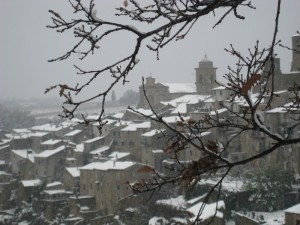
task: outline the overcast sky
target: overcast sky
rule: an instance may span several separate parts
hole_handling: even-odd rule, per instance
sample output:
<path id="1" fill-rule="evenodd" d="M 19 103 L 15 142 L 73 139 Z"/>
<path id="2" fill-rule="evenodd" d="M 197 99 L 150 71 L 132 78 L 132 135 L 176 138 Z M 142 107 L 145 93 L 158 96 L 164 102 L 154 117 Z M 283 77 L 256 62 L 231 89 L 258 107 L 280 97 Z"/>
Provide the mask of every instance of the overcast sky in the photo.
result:
<path id="1" fill-rule="evenodd" d="M 51 23 L 49 9 L 57 10 L 61 15 L 71 16 L 71 10 L 67 1 L 57 0 L 0 0 L 0 25 L 1 29 L 0 42 L 0 99 L 39 97 L 44 97 L 43 93 L 46 87 L 59 83 L 74 84 L 85 78 L 79 77 L 74 69 L 73 64 L 78 62 L 74 57 L 66 61 L 55 63 L 48 63 L 47 60 L 58 56 L 73 46 L 76 40 L 70 35 L 61 35 L 45 26 Z M 244 52 L 255 44 L 256 40 L 260 40 L 261 46 L 267 47 L 270 45 L 274 27 L 274 20 L 276 4 L 276 0 L 253 0 L 252 3 L 258 8 L 254 10 L 243 10 L 242 14 L 246 16 L 246 20 L 237 20 L 231 16 L 220 25 L 214 29 L 211 29 L 219 17 L 218 12 L 216 19 L 211 16 L 200 19 L 198 23 L 184 40 L 173 43 L 162 50 L 159 62 L 154 53 L 143 48 L 139 57 L 141 61 L 136 69 L 132 72 L 128 78 L 131 82 L 124 87 L 120 85 L 116 88 L 117 98 L 127 89 L 137 90 L 141 83 L 141 78 L 152 75 L 160 82 L 195 82 L 195 73 L 194 69 L 203 58 L 205 54 L 214 62 L 214 66 L 218 67 L 217 73 L 220 78 L 226 71 L 227 65 L 234 65 L 235 59 L 223 50 L 232 43 L 239 51 Z M 300 0 L 283 0 L 282 5 L 279 32 L 279 37 L 284 45 L 291 46 L 291 38 L 300 28 Z M 112 58 L 128 52 L 132 40 L 124 34 L 107 42 L 101 48 L 104 53 L 85 62 L 80 62 L 81 67 L 94 69 L 103 67 Z M 122 5 L 123 0 L 96 0 L 99 17 L 113 19 L 114 7 Z M 291 53 L 284 49 L 277 49 L 276 51 L 281 59 L 281 67 L 284 72 L 289 71 L 291 63 Z M 83 94 L 87 96 L 92 95 L 105 86 L 105 78 L 103 78 Z M 58 96 L 57 91 L 48 96 Z M 146 30 L 147 26 L 141 28 Z"/>

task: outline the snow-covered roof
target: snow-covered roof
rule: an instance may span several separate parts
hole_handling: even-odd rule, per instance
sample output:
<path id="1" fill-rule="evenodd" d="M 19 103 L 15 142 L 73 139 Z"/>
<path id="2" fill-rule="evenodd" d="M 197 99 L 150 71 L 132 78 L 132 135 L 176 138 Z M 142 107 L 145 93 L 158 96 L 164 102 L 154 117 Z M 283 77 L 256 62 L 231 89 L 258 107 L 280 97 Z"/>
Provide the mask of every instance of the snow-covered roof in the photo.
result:
<path id="1" fill-rule="evenodd" d="M 203 195 L 197 197 L 189 200 L 186 202 L 191 205 L 194 204 L 198 201 L 202 199 L 204 199 L 207 194 L 203 194 Z"/>
<path id="2" fill-rule="evenodd" d="M 203 101 L 206 103 L 214 103 L 215 101 L 212 97 L 211 98 L 207 98 L 207 99 Z"/>
<path id="3" fill-rule="evenodd" d="M 82 130 L 76 129 L 64 135 L 66 137 L 71 137 L 75 135 L 84 132 Z"/>
<path id="4" fill-rule="evenodd" d="M 96 155 L 103 152 L 108 151 L 110 148 L 110 146 L 101 146 L 101 147 L 96 149 L 96 150 L 91 151 L 90 154 L 95 155 Z"/>
<path id="5" fill-rule="evenodd" d="M 67 167 L 66 170 L 68 171 L 71 176 L 75 178 L 76 177 L 80 177 L 80 171 L 78 167 Z"/>
<path id="6" fill-rule="evenodd" d="M 80 123 L 85 122 L 81 119 L 75 118 L 70 119 L 72 120 L 65 120 L 64 122 L 60 123 L 60 126 L 67 127 L 68 127 L 79 124 Z"/>
<path id="7" fill-rule="evenodd" d="M 47 123 L 42 125 L 36 126 L 34 126 L 30 129 L 34 130 L 45 131 L 57 131 L 63 128 L 62 126 L 57 126 L 53 124 L 49 123 Z"/>
<path id="8" fill-rule="evenodd" d="M 61 146 L 53 150 L 46 150 L 36 155 L 35 157 L 43 158 L 47 158 L 56 154 L 65 150 L 65 146 Z"/>
<path id="9" fill-rule="evenodd" d="M 161 153 L 165 152 L 161 149 L 155 149 L 157 150 L 152 150 L 152 153 L 155 153 L 153 154 L 157 153 Z"/>
<path id="10" fill-rule="evenodd" d="M 62 185 L 62 182 L 57 181 L 47 184 L 46 188 L 47 187 L 53 187 L 58 185 Z"/>
<path id="11" fill-rule="evenodd" d="M 244 97 L 240 97 L 236 96 L 234 99 L 234 103 L 235 103 L 242 106 L 247 106 L 249 105 L 247 101 L 246 101 Z M 258 99 L 260 96 L 260 94 L 258 93 L 252 93 L 250 96 L 252 102 L 255 103 Z M 265 102 L 264 101 L 264 99 L 262 99 L 261 103 Z"/>
<path id="12" fill-rule="evenodd" d="M 213 115 L 220 114 L 229 110 L 226 108 L 221 108 L 221 109 L 210 111 L 210 113 L 208 114 Z"/>
<path id="13" fill-rule="evenodd" d="M 33 180 L 21 180 L 22 185 L 25 187 L 32 187 L 37 186 L 41 184 L 41 180 L 39 179 L 35 179 Z"/>
<path id="14" fill-rule="evenodd" d="M 45 193 L 49 195 L 61 194 L 65 194 L 70 192 L 66 192 L 64 189 L 60 189 L 58 190 L 44 190 L 43 193 Z"/>
<path id="15" fill-rule="evenodd" d="M 178 114 L 179 111 L 181 114 L 186 114 L 187 112 L 187 103 L 181 103 L 177 105 L 177 107 L 173 110 L 171 112 L 172 115 L 177 114 Z"/>
<path id="16" fill-rule="evenodd" d="M 295 205 L 285 210 L 285 212 L 290 213 L 300 214 L 300 204 L 296 204 L 298 205 Z"/>
<path id="17" fill-rule="evenodd" d="M 141 115 L 139 113 L 143 114 L 147 116 L 149 116 L 153 115 L 153 113 L 151 109 L 138 108 L 133 110 L 136 110 L 134 111 L 131 109 L 126 109 L 126 111 L 127 111 Z M 135 112 L 136 111 L 138 112 Z"/>
<path id="18" fill-rule="evenodd" d="M 266 113 L 287 113 L 287 109 L 283 107 L 279 107 L 266 111 Z"/>
<path id="19" fill-rule="evenodd" d="M 31 136 L 36 137 L 42 137 L 48 134 L 48 132 L 34 132 L 36 133 L 32 133 Z"/>
<path id="20" fill-rule="evenodd" d="M 122 120 L 113 125 L 116 127 L 125 126 L 126 126 L 134 122 L 130 121 L 126 121 Z"/>
<path id="21" fill-rule="evenodd" d="M 195 83 L 161 83 L 164 85 L 169 87 L 169 92 L 172 93 L 196 93 L 197 91 Z"/>
<path id="22" fill-rule="evenodd" d="M 31 133 L 31 130 L 24 128 L 22 129 L 13 129 L 13 132 L 21 134 L 30 133 Z"/>
<path id="23" fill-rule="evenodd" d="M 108 156 L 112 159 L 110 160 L 117 160 L 125 157 L 131 154 L 128 152 L 114 152 L 112 153 Z"/>
<path id="24" fill-rule="evenodd" d="M 43 145 L 53 145 L 58 143 L 62 141 L 61 139 L 50 139 L 41 143 Z"/>
<path id="25" fill-rule="evenodd" d="M 36 153 L 30 149 L 21 149 L 23 150 L 17 149 L 19 150 L 12 150 L 10 151 L 24 159 L 27 158 L 32 162 L 34 162 L 34 158 L 36 155 Z"/>
<path id="26" fill-rule="evenodd" d="M 165 131 L 165 129 L 152 129 L 154 130 L 149 130 L 151 131 L 146 132 L 140 136 L 147 137 L 151 137 L 155 135 L 160 134 L 160 133 Z"/>
<path id="27" fill-rule="evenodd" d="M 151 126 L 151 125 L 150 121 L 145 121 L 147 122 L 138 123 L 134 123 L 130 124 L 124 128 L 120 130 L 123 131 L 137 131 L 137 129 L 142 128 L 150 128 Z"/>
<path id="28" fill-rule="evenodd" d="M 198 103 L 200 101 L 204 101 L 204 100 L 209 98 L 211 96 L 209 95 L 201 95 L 196 94 L 192 95 L 185 95 L 181 97 L 177 98 L 167 102 L 163 102 L 161 103 L 165 105 L 169 104 L 173 106 L 175 106 L 179 103 L 183 103 L 194 104 Z"/>
<path id="29" fill-rule="evenodd" d="M 201 214 L 200 216 L 199 214 L 199 218 L 197 218 L 198 213 L 202 206 L 203 202 L 200 202 L 191 207 L 187 209 L 187 213 L 188 211 L 190 215 L 193 215 L 188 219 L 192 222 L 196 221 L 197 219 L 200 221 L 203 221 L 208 219 L 214 216 L 214 215 L 219 218 L 224 218 L 224 214 L 222 212 L 218 211 L 218 209 L 222 209 L 221 208 L 225 209 L 225 205 L 224 201 L 219 201 L 214 203 L 208 204 L 206 204 Z M 217 212 L 216 211 L 217 208 Z M 215 214 L 216 212 L 216 216 Z"/>
<path id="30" fill-rule="evenodd" d="M 177 123 L 175 122 L 180 121 L 180 118 L 177 116 L 171 116 L 167 117 L 163 117 L 163 121 L 165 121 L 167 123 Z M 183 116 L 182 118 L 186 121 L 190 118 L 189 116 L 185 117 Z"/>
<path id="31" fill-rule="evenodd" d="M 214 90 L 225 90 L 227 88 L 223 86 L 218 86 L 218 87 L 211 89 Z"/>
<path id="32" fill-rule="evenodd" d="M 101 170 L 105 171 L 110 170 L 123 170 L 128 168 L 134 165 L 135 163 L 136 162 L 126 161 L 118 161 L 108 160 L 110 161 L 102 162 L 94 162 L 86 165 L 80 168 L 80 170 Z"/>
<path id="33" fill-rule="evenodd" d="M 99 136 L 101 137 L 97 137 L 84 141 L 84 143 L 91 143 L 95 142 L 104 138 L 103 136 Z"/>
<path id="34" fill-rule="evenodd" d="M 0 151 L 3 149 L 9 148 L 10 145 L 2 145 L 4 146 L 0 146 Z"/>
<path id="35" fill-rule="evenodd" d="M 124 113 L 122 112 L 118 112 L 120 113 L 117 113 L 111 116 L 114 118 L 119 119 L 121 119 L 124 115 Z"/>

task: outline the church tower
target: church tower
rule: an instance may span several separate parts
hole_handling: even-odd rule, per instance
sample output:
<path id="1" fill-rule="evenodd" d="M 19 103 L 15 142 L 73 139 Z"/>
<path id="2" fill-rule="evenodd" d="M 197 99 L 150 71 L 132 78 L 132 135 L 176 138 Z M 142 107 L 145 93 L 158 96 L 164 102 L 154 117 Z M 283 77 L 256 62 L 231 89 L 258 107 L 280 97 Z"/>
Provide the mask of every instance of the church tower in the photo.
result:
<path id="1" fill-rule="evenodd" d="M 199 62 L 199 64 L 198 68 L 195 68 L 196 72 L 196 82 L 195 82 L 198 95 L 199 94 L 204 94 L 208 95 L 211 94 L 212 89 L 216 87 L 217 87 L 216 80 L 216 69 L 218 68 L 213 67 L 213 62 L 209 60 L 206 54 L 205 55 L 202 61 Z"/>
<path id="2" fill-rule="evenodd" d="M 293 61 L 292 60 L 291 72 L 300 71 L 300 34 L 296 33 L 298 34 L 293 35 L 292 38 L 292 49 L 294 50 L 293 53 L 292 59 Z"/>

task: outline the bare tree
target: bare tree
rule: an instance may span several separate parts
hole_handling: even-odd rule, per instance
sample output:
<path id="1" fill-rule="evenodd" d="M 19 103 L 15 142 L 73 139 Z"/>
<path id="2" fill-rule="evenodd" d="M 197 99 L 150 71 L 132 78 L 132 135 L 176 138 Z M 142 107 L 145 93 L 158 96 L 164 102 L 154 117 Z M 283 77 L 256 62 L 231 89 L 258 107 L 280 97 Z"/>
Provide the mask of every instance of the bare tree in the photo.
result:
<path id="1" fill-rule="evenodd" d="M 206 202 L 212 192 L 216 190 L 220 192 L 223 180 L 234 167 L 255 161 L 285 146 L 300 143 L 300 138 L 290 133 L 299 130 L 299 118 L 296 114 L 299 110 L 299 86 L 295 84 L 289 88 L 291 104 L 283 106 L 287 115 L 292 119 L 293 123 L 285 128 L 290 131 L 287 135 L 281 135 L 271 130 L 261 117 L 261 112 L 271 108 L 274 101 L 278 96 L 274 90 L 275 61 L 274 47 L 281 44 L 277 37 L 280 12 L 281 0 L 278 0 L 275 18 L 273 37 L 268 48 L 260 47 L 258 42 L 249 52 L 247 56 L 242 55 L 232 46 L 225 51 L 237 58 L 236 68 L 229 67 L 229 72 L 223 76 L 228 80 L 226 85 L 218 83 L 231 92 L 230 100 L 241 99 L 245 103 L 241 110 L 237 111 L 229 107 L 229 104 L 223 103 L 222 107 L 227 109 L 234 119 L 220 117 L 217 109 L 214 115 L 206 114 L 201 118 L 196 120 L 190 119 L 186 120 L 179 114 L 179 119 L 175 127 L 165 121 L 163 116 L 155 112 L 147 98 L 147 94 L 144 89 L 146 98 L 155 116 L 148 116 L 136 111 L 145 117 L 168 128 L 168 132 L 162 132 L 166 140 L 165 152 L 171 153 L 176 166 L 168 168 L 174 172 L 174 176 L 167 176 L 156 171 L 149 166 L 145 166 L 143 170 L 152 173 L 148 180 L 144 180 L 131 186 L 134 193 L 156 191 L 166 184 L 180 183 L 187 187 L 193 187 L 200 180 L 214 173 L 220 174 L 220 179 L 207 195 Z M 221 17 L 216 20 L 215 26 L 221 24 L 231 13 L 238 19 L 245 19 L 237 12 L 241 7 L 256 9 L 248 0 L 153 0 L 153 3 L 147 5 L 136 0 L 124 0 L 124 6 L 117 8 L 117 16 L 128 17 L 134 21 L 144 24 L 153 24 L 157 26 L 149 26 L 149 30 L 143 32 L 130 25 L 107 21 L 97 17 L 94 0 L 87 4 L 80 0 L 69 0 L 71 6 L 77 15 L 76 19 L 66 20 L 57 12 L 50 10 L 53 24 L 48 27 L 62 33 L 68 31 L 74 31 L 74 36 L 80 40 L 71 49 L 61 56 L 48 61 L 52 62 L 64 60 L 75 54 L 79 54 L 82 60 L 98 49 L 104 38 L 109 38 L 112 34 L 124 32 L 135 36 L 135 46 L 127 56 L 97 70 L 84 70 L 75 65 L 79 74 L 92 76 L 86 83 L 78 84 L 74 87 L 64 84 L 56 85 L 48 88 L 46 92 L 58 87 L 60 95 L 65 99 L 63 106 L 63 117 L 72 118 L 79 105 L 101 97 L 102 103 L 101 113 L 98 119 L 100 129 L 103 124 L 102 118 L 105 110 L 105 102 L 107 95 L 118 82 L 126 83 L 129 72 L 134 69 L 140 59 L 138 57 L 141 49 L 145 47 L 156 54 L 159 60 L 159 50 L 173 41 L 184 39 L 199 18 L 218 11 L 222 13 Z M 269 140 L 272 144 L 263 150 L 244 159 L 238 160 L 233 162 L 224 156 L 233 142 L 248 132 L 258 132 Z M 102 79 L 105 76 L 110 76 L 113 80 L 106 90 L 84 100 L 76 101 L 75 98 L 96 79 Z M 201 136 L 204 132 L 213 131 L 221 128 L 231 129 L 235 131 L 235 135 L 224 141 L 215 140 L 204 141 Z M 179 154 L 192 146 L 199 151 L 201 156 L 188 163 L 181 163 Z M 206 204 L 201 208 L 194 223 L 198 224 L 198 220 Z M 90 44 L 86 50 L 78 50 L 86 43 Z M 84 119 L 86 123 L 95 122 Z M 256 95 L 252 94 L 256 89 Z M 132 9 L 128 9 L 130 4 Z"/>

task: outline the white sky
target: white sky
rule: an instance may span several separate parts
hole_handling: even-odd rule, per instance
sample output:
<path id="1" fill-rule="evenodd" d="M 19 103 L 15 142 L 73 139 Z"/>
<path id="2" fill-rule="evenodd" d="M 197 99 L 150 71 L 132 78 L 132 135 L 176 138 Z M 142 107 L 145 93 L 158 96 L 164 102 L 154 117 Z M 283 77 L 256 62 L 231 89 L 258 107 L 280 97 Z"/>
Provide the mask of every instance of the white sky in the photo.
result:
<path id="1" fill-rule="evenodd" d="M 47 60 L 58 56 L 71 47 L 76 40 L 69 34 L 65 35 L 58 34 L 53 30 L 47 29 L 46 25 L 51 24 L 49 9 L 53 9 L 63 15 L 71 16 L 71 10 L 67 1 L 55 0 L 0 0 L 0 25 L 1 29 L 0 42 L 0 99 L 39 97 L 44 97 L 43 93 L 46 87 L 60 83 L 75 84 L 85 78 L 76 75 L 72 64 L 79 62 L 75 57 L 63 62 L 53 63 L 48 63 Z M 211 16 L 200 19 L 198 23 L 184 40 L 173 43 L 161 51 L 160 61 L 156 60 L 156 54 L 143 48 L 139 57 L 141 61 L 137 68 L 131 73 L 129 78 L 130 82 L 124 86 L 120 85 L 116 88 L 117 98 L 127 89 L 137 90 L 141 83 L 142 76 L 155 76 L 159 82 L 181 82 L 186 83 L 195 81 L 195 74 L 194 69 L 206 53 L 218 68 L 217 73 L 220 78 L 227 70 L 227 65 L 234 65 L 235 59 L 223 50 L 232 43 L 240 52 L 245 52 L 249 47 L 253 47 L 258 38 L 262 46 L 266 47 L 270 45 L 274 27 L 275 9 L 277 1 L 273 0 L 253 0 L 252 3 L 258 8 L 254 10 L 244 10 L 242 14 L 246 16 L 246 20 L 237 20 L 231 16 L 216 28 L 212 29 L 220 14 L 215 18 Z M 279 37 L 284 45 L 291 46 L 291 38 L 300 28 L 300 0 L 283 0 L 282 4 Z M 128 52 L 132 39 L 126 35 L 116 37 L 101 46 L 102 53 L 84 62 L 80 62 L 81 67 L 94 69 L 101 68 L 112 58 Z M 96 0 L 98 17 L 112 19 L 115 7 L 122 5 L 123 0 Z M 281 67 L 283 71 L 289 71 L 291 63 L 291 53 L 284 49 L 276 49 L 281 61 Z M 102 88 L 108 83 L 107 79 L 103 78 L 98 81 L 85 92 L 83 96 L 90 96 Z M 47 96 L 59 96 L 57 91 Z M 147 26 L 141 28 L 147 29 Z"/>

